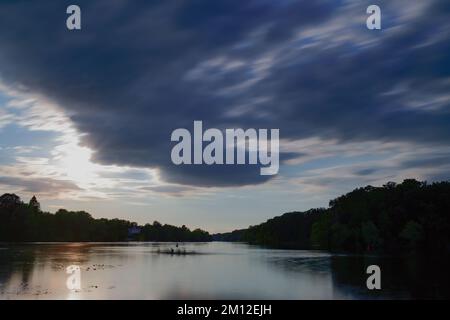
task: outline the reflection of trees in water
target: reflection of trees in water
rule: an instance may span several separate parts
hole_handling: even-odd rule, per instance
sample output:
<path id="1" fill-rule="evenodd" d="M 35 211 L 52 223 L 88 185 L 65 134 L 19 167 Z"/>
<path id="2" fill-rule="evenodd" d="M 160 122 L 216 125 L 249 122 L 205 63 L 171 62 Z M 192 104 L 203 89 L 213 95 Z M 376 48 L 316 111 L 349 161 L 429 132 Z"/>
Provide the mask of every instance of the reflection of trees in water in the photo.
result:
<path id="1" fill-rule="evenodd" d="M 330 259 L 328 256 L 320 257 L 281 257 L 271 258 L 267 261 L 273 266 L 280 269 L 285 272 L 296 272 L 319 273 L 330 273 Z"/>
<path id="2" fill-rule="evenodd" d="M 331 272 L 334 292 L 337 296 L 344 295 L 345 297 L 356 298 L 362 298 L 365 296 L 376 298 L 377 294 L 381 296 L 383 295 L 379 292 L 371 293 L 366 286 L 366 278 L 367 280 L 366 267 L 369 265 L 379 263 L 376 261 L 371 261 L 371 259 L 366 259 L 362 256 L 334 256 L 330 258 Z M 382 285 L 384 284 L 384 280 L 383 266 L 382 269 Z"/>
<path id="3" fill-rule="evenodd" d="M 444 259 L 433 260 L 433 259 L 415 256 L 405 257 L 407 258 L 397 257 L 357 256 L 332 256 L 331 261 L 332 277 L 335 290 L 341 290 L 345 294 L 357 298 L 394 298 L 435 299 L 450 298 L 450 292 L 447 284 L 450 283 L 450 277 L 448 273 L 449 267 L 449 261 Z M 367 267 L 373 264 L 380 266 L 381 270 L 381 290 L 368 290 L 366 286 L 366 281 L 369 276 L 366 272 Z"/>
<path id="4" fill-rule="evenodd" d="M 12 278 L 20 279 L 21 290 L 26 290 L 34 267 L 36 258 L 34 252 L 23 246 L 15 246 L 9 247 L 0 250 L 0 292 L 3 294 Z"/>
<path id="5" fill-rule="evenodd" d="M 410 256 L 404 260 L 405 272 L 407 273 L 410 286 L 410 290 L 413 298 L 436 299 L 450 299 L 450 276 L 449 272 L 450 268 L 450 257 L 420 257 Z"/>
<path id="6" fill-rule="evenodd" d="M 450 299 L 450 272 L 450 259 L 412 256 L 406 257 L 389 257 L 354 255 L 333 255 L 320 257 L 273 257 L 267 260 L 269 264 L 280 271 L 294 273 L 306 273 L 316 276 L 322 274 L 331 275 L 334 297 L 341 298 L 372 299 Z M 381 269 L 381 290 L 368 290 L 366 286 L 368 275 L 365 271 L 369 265 L 378 265 Z"/>
<path id="7" fill-rule="evenodd" d="M 81 265 L 89 261 L 92 250 L 92 244 L 75 243 L 73 244 L 44 244 L 12 245 L 0 250 L 0 291 L 2 294 L 9 293 L 5 291 L 12 289 L 17 292 L 28 292 L 33 281 L 33 273 L 38 269 L 50 269 L 65 272 L 66 267 L 70 265 Z"/>

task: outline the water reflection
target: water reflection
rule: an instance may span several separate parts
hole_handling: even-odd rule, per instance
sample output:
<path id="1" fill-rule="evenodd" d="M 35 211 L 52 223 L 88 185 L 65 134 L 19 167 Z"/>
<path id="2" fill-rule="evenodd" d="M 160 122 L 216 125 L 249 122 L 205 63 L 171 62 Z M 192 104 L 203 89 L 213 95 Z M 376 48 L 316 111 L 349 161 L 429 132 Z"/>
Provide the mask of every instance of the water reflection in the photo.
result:
<path id="1" fill-rule="evenodd" d="M 0 299 L 7 299 L 373 299 L 450 298 L 449 288 L 448 261 L 434 261 L 416 258 L 404 259 L 392 257 L 337 255 L 314 251 L 298 251 L 265 249 L 243 244 L 221 243 L 210 243 L 180 244 L 180 249 L 194 254 L 169 254 L 175 243 L 90 243 L 56 244 L 0 245 Z M 382 291 L 369 291 L 366 287 L 366 267 L 372 264 L 380 265 L 382 272 Z M 79 265 L 81 269 L 81 289 L 77 291 L 68 290 L 66 286 L 66 268 L 70 265 Z"/>

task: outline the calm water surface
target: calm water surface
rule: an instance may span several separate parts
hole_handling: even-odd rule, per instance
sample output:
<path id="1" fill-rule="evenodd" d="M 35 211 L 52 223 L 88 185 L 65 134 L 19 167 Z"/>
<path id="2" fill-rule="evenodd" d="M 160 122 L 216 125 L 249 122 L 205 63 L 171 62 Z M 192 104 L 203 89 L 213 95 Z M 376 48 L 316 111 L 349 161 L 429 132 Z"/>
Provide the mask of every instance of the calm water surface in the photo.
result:
<path id="1" fill-rule="evenodd" d="M 337 255 L 316 251 L 275 250 L 242 244 L 213 242 L 209 243 L 181 243 L 179 248 L 195 254 L 177 255 L 165 254 L 166 250 L 175 249 L 174 243 L 66 243 L 11 245 L 0 244 L 0 299 L 380 299 L 449 298 L 449 263 L 415 258 L 403 259 L 392 257 Z M 365 269 L 372 264 L 378 264 L 382 271 L 382 290 L 375 292 L 367 290 Z M 81 289 L 75 292 L 68 289 L 66 285 L 67 276 L 65 268 L 70 265 L 79 265 L 81 269 Z"/>

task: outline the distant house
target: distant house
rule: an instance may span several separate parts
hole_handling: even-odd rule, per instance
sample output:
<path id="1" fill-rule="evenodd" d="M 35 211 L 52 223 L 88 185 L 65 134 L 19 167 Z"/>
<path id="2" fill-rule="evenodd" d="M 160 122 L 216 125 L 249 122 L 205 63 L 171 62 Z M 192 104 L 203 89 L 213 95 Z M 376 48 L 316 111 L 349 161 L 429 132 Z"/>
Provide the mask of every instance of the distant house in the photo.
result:
<path id="1" fill-rule="evenodd" d="M 139 235 L 141 232 L 141 228 L 137 226 L 133 226 L 129 228 L 128 229 L 128 240 L 134 240 L 138 234 Z"/>

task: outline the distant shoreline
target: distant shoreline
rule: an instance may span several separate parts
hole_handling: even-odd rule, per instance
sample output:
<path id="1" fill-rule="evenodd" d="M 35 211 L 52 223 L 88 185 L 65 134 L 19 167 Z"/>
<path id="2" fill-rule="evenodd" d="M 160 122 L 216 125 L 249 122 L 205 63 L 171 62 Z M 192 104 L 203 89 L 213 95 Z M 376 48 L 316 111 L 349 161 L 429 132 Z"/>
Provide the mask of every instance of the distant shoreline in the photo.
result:
<path id="1" fill-rule="evenodd" d="M 415 253 L 450 254 L 450 188 L 450 181 L 431 183 L 408 179 L 399 184 L 389 182 L 381 187 L 365 186 L 330 201 L 329 208 L 312 209 L 304 212 L 289 212 L 255 226 L 226 233 L 211 234 L 200 229 L 191 230 L 185 226 L 179 227 L 155 222 L 141 226 L 133 222 L 117 219 L 95 219 L 88 213 L 83 211 L 73 212 L 61 209 L 54 214 L 41 211 L 39 202 L 34 196 L 27 205 L 15 194 L 5 194 L 0 197 L 0 242 L 19 243 L 71 243 L 152 242 L 169 243 L 222 241 L 227 242 L 239 242 L 280 249 L 303 250 L 320 250 L 331 252 L 403 254 Z"/>

